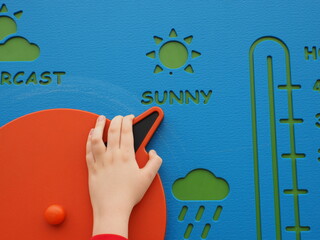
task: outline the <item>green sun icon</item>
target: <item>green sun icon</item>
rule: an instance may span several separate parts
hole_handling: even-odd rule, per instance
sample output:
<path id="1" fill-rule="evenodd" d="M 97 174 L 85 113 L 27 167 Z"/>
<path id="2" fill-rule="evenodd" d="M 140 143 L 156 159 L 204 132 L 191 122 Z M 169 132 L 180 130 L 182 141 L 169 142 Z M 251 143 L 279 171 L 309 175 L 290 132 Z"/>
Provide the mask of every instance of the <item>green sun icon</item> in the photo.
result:
<path id="1" fill-rule="evenodd" d="M 187 62 L 190 60 L 201 56 L 201 53 L 194 50 L 189 50 L 188 47 L 191 43 L 193 39 L 193 36 L 189 36 L 182 39 L 179 38 L 175 30 L 176 29 L 172 29 L 169 35 L 169 39 L 165 42 L 163 38 L 156 36 L 154 36 L 154 42 L 158 45 L 158 49 L 147 53 L 146 56 L 153 59 L 157 59 L 161 62 L 155 66 L 155 70 L 154 68 L 154 73 L 158 73 L 162 72 L 165 68 L 169 69 L 169 74 L 171 75 L 173 74 L 173 70 L 183 68 L 186 72 L 190 73 L 194 73 L 193 67 Z"/>

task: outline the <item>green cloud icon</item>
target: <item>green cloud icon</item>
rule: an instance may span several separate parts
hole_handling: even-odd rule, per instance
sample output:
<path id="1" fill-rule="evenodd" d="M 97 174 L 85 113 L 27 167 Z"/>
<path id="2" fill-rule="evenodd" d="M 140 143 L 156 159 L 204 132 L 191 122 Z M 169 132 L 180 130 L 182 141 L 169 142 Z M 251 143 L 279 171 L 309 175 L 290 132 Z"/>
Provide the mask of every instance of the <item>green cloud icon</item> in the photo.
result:
<path id="1" fill-rule="evenodd" d="M 176 180 L 172 187 L 172 191 L 174 195 L 178 200 L 187 201 L 195 201 L 204 200 L 208 201 L 219 200 L 223 200 L 228 194 L 230 190 L 228 184 L 225 180 L 221 178 L 217 178 L 214 174 L 207 170 L 203 169 L 197 169 L 190 172 L 183 178 Z"/>
<path id="2" fill-rule="evenodd" d="M 36 45 L 32 43 L 29 43 L 25 38 L 19 37 L 15 37 L 8 39 L 4 44 L 0 44 L 0 61 L 32 61 L 36 59 L 40 56 L 40 48 Z"/>

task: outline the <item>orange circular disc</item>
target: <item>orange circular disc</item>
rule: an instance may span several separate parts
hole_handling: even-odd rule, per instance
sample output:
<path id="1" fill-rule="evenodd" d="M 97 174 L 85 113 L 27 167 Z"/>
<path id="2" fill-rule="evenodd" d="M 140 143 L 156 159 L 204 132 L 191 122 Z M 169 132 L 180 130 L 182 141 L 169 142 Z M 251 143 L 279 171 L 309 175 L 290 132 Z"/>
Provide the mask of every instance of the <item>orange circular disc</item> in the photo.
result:
<path id="1" fill-rule="evenodd" d="M 1 127 L 0 132 L 1 143 L 0 148 L 0 186 L 1 192 L 0 196 L 1 212 L 0 224 L 1 228 L 0 239 L 13 240 L 21 239 L 28 240 L 42 239 L 49 240 L 89 240 L 92 232 L 92 212 L 88 189 L 88 177 L 85 156 L 85 150 L 86 140 L 90 129 L 94 127 L 98 115 L 91 113 L 77 110 L 65 109 L 56 109 L 37 112 L 19 118 Z M 166 213 L 165 196 L 160 178 L 158 174 L 142 201 L 134 209 L 130 219 L 129 232 L 129 240 L 163 240 L 165 235 Z M 55 210 L 49 210 L 49 217 L 45 214 L 49 206 L 61 206 L 61 212 L 52 217 Z M 140 154 L 140 158 L 149 159 L 144 149 Z M 50 224 L 51 220 L 59 224 Z"/>

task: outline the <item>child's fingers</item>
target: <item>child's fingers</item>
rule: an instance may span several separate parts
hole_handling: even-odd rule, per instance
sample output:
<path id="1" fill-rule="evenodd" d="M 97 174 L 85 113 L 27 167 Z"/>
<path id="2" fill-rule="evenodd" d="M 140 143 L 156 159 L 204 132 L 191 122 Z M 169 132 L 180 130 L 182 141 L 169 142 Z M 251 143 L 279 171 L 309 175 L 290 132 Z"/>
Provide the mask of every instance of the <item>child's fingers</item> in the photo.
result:
<path id="1" fill-rule="evenodd" d="M 94 163 L 95 162 L 94 157 L 92 151 L 91 141 L 91 137 L 93 132 L 93 129 L 91 129 L 88 136 L 86 146 L 86 161 L 88 169 L 89 170 L 93 169 Z"/>
<path id="2" fill-rule="evenodd" d="M 153 180 L 155 176 L 160 168 L 162 163 L 162 159 L 157 154 L 154 150 L 150 150 L 152 151 L 149 151 L 149 160 L 143 169 L 147 177 L 147 178 L 150 182 L 150 184 Z"/>
<path id="3" fill-rule="evenodd" d="M 113 118 L 110 124 L 108 131 L 108 149 L 112 150 L 113 149 L 118 149 L 120 146 L 120 136 L 122 121 L 123 117 L 121 116 L 117 116 Z"/>
<path id="4" fill-rule="evenodd" d="M 103 115 L 99 116 L 96 122 L 95 128 L 91 136 L 91 143 L 93 154 L 93 155 L 97 155 L 97 156 L 102 154 L 105 152 L 106 148 L 102 138 L 103 136 L 103 131 L 105 126 L 106 120 L 106 119 Z"/>
<path id="5" fill-rule="evenodd" d="M 121 130 L 121 139 L 120 146 L 121 150 L 122 150 L 129 153 L 130 154 L 134 154 L 134 140 L 133 136 L 132 123 L 134 116 L 132 115 L 128 115 L 123 118 Z"/>

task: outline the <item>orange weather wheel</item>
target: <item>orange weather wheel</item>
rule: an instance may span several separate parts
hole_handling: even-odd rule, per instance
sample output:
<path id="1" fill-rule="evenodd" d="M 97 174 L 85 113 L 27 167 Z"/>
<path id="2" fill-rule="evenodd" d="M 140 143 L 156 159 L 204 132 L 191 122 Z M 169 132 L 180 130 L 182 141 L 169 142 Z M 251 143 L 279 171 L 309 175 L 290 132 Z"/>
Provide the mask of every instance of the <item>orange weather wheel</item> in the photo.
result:
<path id="1" fill-rule="evenodd" d="M 89 130 L 94 127 L 97 115 L 92 113 L 77 110 L 65 109 L 55 109 L 37 112 L 19 118 L 7 124 L 0 128 L 1 143 L 0 148 L 1 159 L 0 163 L 1 215 L 0 222 L 1 226 L 0 239 L 13 240 L 21 239 L 28 240 L 42 239 L 49 240 L 68 240 L 72 239 L 83 240 L 90 240 L 92 229 L 92 210 L 88 192 L 87 171 L 85 156 L 85 145 Z M 130 219 L 129 240 L 163 240 L 165 235 L 166 215 L 165 196 L 160 178 L 158 174 L 142 201 L 134 209 Z M 154 107 L 134 119 L 134 130 L 136 157 L 140 167 L 144 166 L 148 159 L 145 147 L 160 123 L 163 116 L 161 109 Z M 105 135 L 110 122 L 107 120 Z"/>

